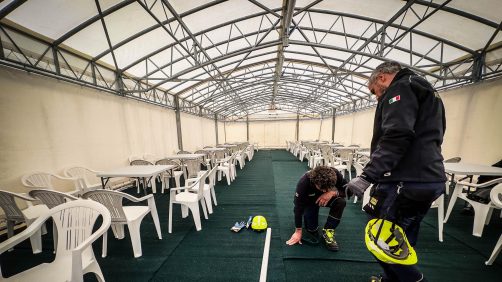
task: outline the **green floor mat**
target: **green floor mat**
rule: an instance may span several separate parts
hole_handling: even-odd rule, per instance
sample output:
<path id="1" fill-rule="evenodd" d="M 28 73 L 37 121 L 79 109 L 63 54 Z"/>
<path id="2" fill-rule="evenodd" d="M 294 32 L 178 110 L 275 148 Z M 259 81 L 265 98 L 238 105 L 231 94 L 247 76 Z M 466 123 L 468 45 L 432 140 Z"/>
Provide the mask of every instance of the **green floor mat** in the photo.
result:
<path id="1" fill-rule="evenodd" d="M 237 169 L 237 178 L 229 187 L 224 179 L 217 184 L 216 189 L 218 205 L 208 219 L 202 219 L 202 231 L 196 232 L 192 217 L 182 218 L 179 205 L 175 206 L 173 212 L 173 233 L 167 233 L 169 193 L 155 195 L 164 240 L 157 239 L 151 216 L 146 216 L 141 226 L 141 236 L 143 256 L 137 259 L 133 257 L 131 242 L 126 228 L 125 240 L 116 240 L 110 231 L 108 238 L 108 257 L 101 258 L 101 238 L 93 244 L 93 249 L 107 281 L 258 281 L 266 232 L 257 233 L 246 229 L 234 234 L 230 229 L 236 221 L 245 221 L 251 215 L 265 215 L 272 232 L 268 270 L 268 281 L 366 281 L 370 275 L 380 273 L 381 269 L 369 254 L 364 245 L 363 234 L 366 218 L 359 203 L 348 202 L 336 235 L 341 250 L 335 253 L 327 250 L 322 246 L 286 246 L 286 242 L 294 231 L 293 201 L 297 180 L 308 170 L 307 162 L 301 162 L 286 150 L 261 151 L 256 153 L 252 161 L 247 163 L 243 170 Z M 484 262 L 491 253 L 502 230 L 502 222 L 498 213 L 494 213 L 490 225 L 485 227 L 483 238 L 471 236 L 473 216 L 459 215 L 462 205 L 460 200 L 455 207 L 449 222 L 445 225 L 444 242 L 438 243 L 436 210 L 432 209 L 423 222 L 417 248 L 420 267 L 430 281 L 499 281 L 502 276 L 502 254 L 492 266 L 485 266 Z M 0 260 L 3 274 L 7 276 L 53 259 L 52 238 L 50 234 L 43 236 L 43 254 L 32 255 L 29 241 L 24 242 L 13 251 L 2 254 Z M 320 214 L 320 225 L 324 223 L 328 210 L 323 208 Z M 84 281 L 97 281 L 92 275 L 87 274 Z M 137 195 L 135 189 L 128 189 L 128 193 Z"/>

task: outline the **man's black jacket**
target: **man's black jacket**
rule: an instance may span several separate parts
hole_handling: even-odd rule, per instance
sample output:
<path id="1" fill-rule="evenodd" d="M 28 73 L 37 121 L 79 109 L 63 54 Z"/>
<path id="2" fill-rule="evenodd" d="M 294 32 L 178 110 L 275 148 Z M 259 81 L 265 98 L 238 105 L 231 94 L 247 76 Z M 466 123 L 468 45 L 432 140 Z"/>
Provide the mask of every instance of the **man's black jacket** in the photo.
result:
<path id="1" fill-rule="evenodd" d="M 401 69 L 396 75 L 383 96 L 379 99 L 375 115 L 370 162 L 364 167 L 364 173 L 371 182 L 439 182 L 446 181 L 441 150 L 441 146 L 446 126 L 444 107 L 441 99 L 431 85 L 424 79 L 408 69 Z"/>

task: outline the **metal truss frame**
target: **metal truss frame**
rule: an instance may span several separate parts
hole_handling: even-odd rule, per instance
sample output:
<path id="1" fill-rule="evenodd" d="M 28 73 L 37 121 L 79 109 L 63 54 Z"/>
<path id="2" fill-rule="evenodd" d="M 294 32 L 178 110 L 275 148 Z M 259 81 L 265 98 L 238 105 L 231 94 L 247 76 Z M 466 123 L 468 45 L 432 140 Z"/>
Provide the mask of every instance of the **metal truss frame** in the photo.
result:
<path id="1" fill-rule="evenodd" d="M 314 8 L 323 0 L 314 0 L 304 7 L 296 7 L 296 0 L 284 0 L 281 8 L 270 9 L 256 0 L 248 0 L 262 11 L 193 33 L 185 22 L 184 18 L 227 1 L 223 0 L 212 1 L 179 14 L 168 0 L 126 0 L 102 11 L 99 0 L 95 0 L 97 14 L 53 41 L 47 40 L 20 29 L 4 18 L 27 1 L 15 0 L 0 11 L 0 64 L 56 78 L 153 104 L 213 119 L 236 119 L 261 111 L 278 109 L 304 115 L 329 116 L 334 112 L 338 115 L 365 109 L 376 105 L 376 100 L 366 91 L 365 80 L 373 69 L 366 64 L 372 61 L 385 61 L 394 51 L 409 55 L 409 60 L 402 63 L 425 77 L 438 89 L 445 89 L 502 76 L 502 59 L 486 61 L 487 54 L 502 48 L 502 44 L 492 44 L 502 25 L 448 6 L 450 0 L 439 2 L 420 0 L 408 1 L 387 21 L 351 14 Z M 481 50 L 473 50 L 454 42 L 421 31 L 415 28 L 439 11 L 454 14 L 493 28 L 494 32 Z M 114 44 L 109 37 L 106 17 L 132 4 L 138 4 L 156 23 Z M 116 50 L 154 30 L 161 30 L 174 42 L 137 59 L 121 68 L 116 58 Z M 107 41 L 108 49 L 93 57 L 80 54 L 64 45 L 65 41 L 99 20 Z M 319 14 L 328 15 L 332 21 L 328 29 L 315 26 L 312 19 Z M 447 62 L 443 56 L 446 49 L 452 48 L 464 52 L 466 56 Z M 244 33 L 238 26 L 252 19 L 261 22 L 255 31 Z M 348 19 L 359 22 L 366 28 L 362 34 L 352 32 L 345 24 Z M 228 30 L 227 39 L 216 42 L 209 34 L 221 29 Z M 167 51 L 172 55 L 168 63 L 158 64 L 154 57 Z M 424 37 L 431 43 L 429 47 L 414 48 L 414 40 Z M 142 63 L 145 67 L 145 74 L 137 77 L 128 71 Z M 345 46 L 330 45 L 325 38 L 336 38 L 344 40 Z M 239 49 L 228 48 L 233 43 L 246 41 L 247 45 Z M 348 57 L 332 57 L 330 51 L 342 52 Z M 175 71 L 178 63 L 188 63 L 190 67 Z M 101 60 L 108 55 L 112 56 L 113 66 Z M 288 46 L 302 47 L 304 51 L 292 50 Z M 270 41 L 269 36 L 276 33 L 276 38 Z M 163 16 L 153 11 L 163 10 Z M 36 52 L 29 45 L 37 46 Z M 402 25 L 406 18 L 408 26 Z M 423 7 L 419 13 L 417 7 Z"/>

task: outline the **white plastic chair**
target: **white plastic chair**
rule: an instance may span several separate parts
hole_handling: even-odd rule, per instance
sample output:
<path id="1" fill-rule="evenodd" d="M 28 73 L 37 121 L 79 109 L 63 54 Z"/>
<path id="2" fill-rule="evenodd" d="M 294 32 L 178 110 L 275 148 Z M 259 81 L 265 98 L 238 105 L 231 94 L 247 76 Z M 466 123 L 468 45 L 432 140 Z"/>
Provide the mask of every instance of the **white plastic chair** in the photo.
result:
<path id="1" fill-rule="evenodd" d="M 190 208 L 197 231 L 201 231 L 201 222 L 199 208 L 199 203 L 201 203 L 204 214 L 205 219 L 208 219 L 205 200 L 204 195 L 204 187 L 205 181 L 210 171 L 206 171 L 189 186 L 184 187 L 180 188 L 175 188 L 170 190 L 169 214 L 169 228 L 168 232 L 172 234 L 172 218 L 173 204 L 180 204 L 181 206 L 182 218 L 186 218 L 188 215 L 188 211 Z M 197 185 L 197 189 L 194 193 L 194 189 Z M 180 193 L 176 193 L 176 191 L 181 191 Z"/>
<path id="2" fill-rule="evenodd" d="M 165 189 L 169 189 L 169 178 L 173 177 L 175 179 L 176 187 L 177 188 L 181 187 L 180 186 L 180 179 L 183 174 L 184 174 L 182 170 L 177 170 L 180 169 L 180 164 L 173 160 L 167 159 L 162 159 L 157 161 L 155 164 L 158 165 L 174 165 L 175 167 L 169 171 L 161 173 L 162 188 L 161 190 L 163 194 Z"/>
<path id="3" fill-rule="evenodd" d="M 497 207 L 502 209 L 502 184 L 499 184 L 493 188 L 492 189 L 490 193 L 491 202 Z M 502 249 L 502 234 L 501 234 L 494 248 L 490 257 L 485 263 L 487 265 L 492 265 L 495 260 Z"/>
<path id="4" fill-rule="evenodd" d="M 142 156 L 134 155 L 132 155 L 128 158 L 129 162 L 129 163 L 136 160 L 144 160 Z"/>
<path id="5" fill-rule="evenodd" d="M 104 205 L 110 212 L 112 219 L 112 229 L 116 238 L 121 239 L 125 238 L 124 229 L 124 225 L 127 224 L 131 238 L 132 245 L 135 258 L 142 256 L 140 226 L 143 219 L 148 213 L 151 213 L 157 233 L 159 239 L 162 239 L 160 225 L 157 211 L 154 199 L 152 194 L 139 198 L 134 197 L 128 194 L 122 192 L 106 190 L 96 190 L 85 193 L 82 197 L 86 199 L 91 199 Z M 149 206 L 123 206 L 122 202 L 124 198 L 133 202 L 141 202 L 147 200 Z M 103 238 L 102 258 L 107 256 L 107 233 L 104 233 Z"/>
<path id="6" fill-rule="evenodd" d="M 16 198 L 24 201 L 34 201 L 34 199 L 25 195 L 2 190 L 0 190 L 0 207 L 4 212 L 7 225 L 7 234 L 9 239 L 14 235 L 14 227 L 17 222 L 25 222 L 28 227 L 41 215 L 48 211 L 48 207 L 45 205 L 29 205 L 26 209 L 22 210 L 17 205 L 15 200 Z M 30 236 L 31 247 L 34 254 L 42 252 L 42 243 L 41 239 L 42 231 L 40 228 Z M 45 224 L 42 228 L 45 229 Z"/>
<path id="7" fill-rule="evenodd" d="M 145 153 L 147 154 L 144 154 L 142 159 L 145 160 L 150 161 L 148 162 L 154 163 L 159 159 L 156 155 L 152 154 Z"/>
<path id="8" fill-rule="evenodd" d="M 231 185 L 231 183 L 235 178 L 236 174 L 235 169 L 235 154 L 232 155 L 218 162 L 218 164 L 217 168 L 219 173 L 218 178 L 218 180 L 221 180 L 221 173 L 224 173 L 226 177 L 227 183 L 229 185 Z"/>
<path id="9" fill-rule="evenodd" d="M 34 189 L 29 192 L 29 196 L 36 199 L 40 200 L 42 204 L 46 206 L 50 209 L 67 202 L 73 200 L 77 200 L 78 198 L 70 194 L 65 193 L 57 191 L 44 189 Z M 58 236 L 57 230 L 55 224 L 53 224 L 53 238 L 54 246 L 57 246 Z"/>
<path id="10" fill-rule="evenodd" d="M 48 210 L 22 232 L 0 244 L 0 253 L 3 253 L 38 232 L 46 220 L 51 216 L 54 223 L 57 227 L 59 242 L 57 245 L 57 253 L 54 261 L 50 263 L 44 263 L 10 277 L 1 279 L 3 281 L 70 281 L 74 282 L 83 281 L 83 275 L 90 272 L 94 273 L 99 281 L 105 281 L 101 270 L 97 262 L 92 249 L 92 243 L 108 230 L 111 222 L 110 214 L 106 208 L 98 203 L 86 200 L 76 200 L 58 206 L 52 209 Z M 102 217 L 102 223 L 98 230 L 92 232 L 96 219 L 101 215 Z"/>
<path id="11" fill-rule="evenodd" d="M 79 192 L 80 182 L 77 178 L 67 177 L 62 177 L 58 175 L 50 173 L 44 172 L 33 172 L 22 176 L 21 181 L 24 186 L 30 188 L 44 188 L 52 190 L 60 190 L 55 185 L 55 183 L 68 182 L 72 182 L 75 189 L 71 191 L 64 191 L 68 193 L 74 194 Z"/>
<path id="12" fill-rule="evenodd" d="M 207 208 L 209 214 L 213 213 L 212 203 L 214 202 L 216 207 L 217 204 L 215 192 L 214 188 L 215 182 L 216 177 L 217 167 L 212 167 L 214 168 L 209 171 L 207 178 L 209 183 L 205 183 L 204 186 L 204 197 Z M 197 178 L 190 178 L 186 180 L 187 186 L 188 186 L 195 181 L 197 181 Z M 205 171 L 199 171 L 199 176 L 207 172 Z M 197 191 L 198 187 L 199 186 L 196 186 L 192 188 L 193 191 Z"/>
<path id="13" fill-rule="evenodd" d="M 82 194 L 86 192 L 102 188 L 102 183 L 100 178 L 96 176 L 99 171 L 80 166 L 75 166 L 64 169 L 64 173 L 66 177 L 71 177 L 79 179 L 79 187 L 80 191 L 79 194 Z M 105 189 L 114 190 L 121 190 L 131 186 L 135 183 L 136 179 L 124 178 L 114 178 L 109 180 L 106 184 Z"/>
<path id="14" fill-rule="evenodd" d="M 458 181 L 456 184 L 449 203 L 444 222 L 445 224 L 448 220 L 450 215 L 457 198 L 464 200 L 471 204 L 474 210 L 473 236 L 481 237 L 485 225 L 489 223 L 493 209 L 494 208 L 499 208 L 492 203 L 484 204 L 467 198 L 467 193 L 462 192 L 464 185 L 468 189 L 474 188 L 476 189 L 485 187 L 500 183 L 502 183 L 502 178 L 499 178 L 480 184 Z"/>
<path id="15" fill-rule="evenodd" d="M 236 153 L 236 155 L 235 159 L 239 164 L 241 171 L 245 165 L 246 154 L 245 149 L 242 149 L 242 150 Z"/>
<path id="16" fill-rule="evenodd" d="M 79 179 L 79 188 L 82 194 L 83 193 L 97 189 L 102 188 L 102 184 L 100 180 L 96 175 L 99 172 L 85 167 L 78 166 L 71 167 L 65 168 L 63 172 L 66 177 L 70 177 Z"/>
<path id="17" fill-rule="evenodd" d="M 130 163 L 131 166 L 137 166 L 148 165 L 152 165 L 154 164 L 146 160 L 140 159 L 136 159 L 138 160 L 132 160 Z M 140 184 L 138 180 L 136 180 L 137 192 L 138 193 L 140 193 Z M 146 192 L 147 186 L 151 188 L 150 183 L 143 183 L 143 188 Z M 155 181 L 155 177 L 154 179 L 153 176 L 151 181 Z"/>

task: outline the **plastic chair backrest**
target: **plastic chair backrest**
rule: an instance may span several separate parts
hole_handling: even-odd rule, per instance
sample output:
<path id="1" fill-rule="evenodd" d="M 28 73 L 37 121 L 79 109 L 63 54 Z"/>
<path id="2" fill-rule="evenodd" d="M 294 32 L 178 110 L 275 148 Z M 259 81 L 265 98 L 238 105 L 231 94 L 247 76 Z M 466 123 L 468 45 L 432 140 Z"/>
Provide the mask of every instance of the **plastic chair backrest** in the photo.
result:
<path id="1" fill-rule="evenodd" d="M 209 173 L 209 171 L 206 171 L 205 173 L 201 175 L 198 181 L 197 185 L 199 186 L 197 190 L 197 194 L 199 199 L 203 198 L 204 196 L 204 187 L 206 179 Z"/>
<path id="2" fill-rule="evenodd" d="M 15 193 L 7 191 L 1 190 L 0 191 L 0 208 L 2 208 L 4 212 L 5 216 L 7 220 L 18 221 L 23 220 L 24 222 L 24 216 L 21 210 L 17 205 L 15 199 L 17 197 L 19 197 L 19 195 Z"/>
<path id="3" fill-rule="evenodd" d="M 22 176 L 21 180 L 23 185 L 27 187 L 43 188 L 54 189 L 51 178 L 52 174 L 44 172 L 35 172 Z"/>
<path id="4" fill-rule="evenodd" d="M 80 189 L 85 189 L 83 188 L 94 186 L 101 183 L 99 178 L 96 176 L 95 172 L 87 168 L 83 167 L 76 166 L 74 167 L 70 167 L 65 169 L 64 172 L 65 176 L 79 179 L 79 185 L 81 185 Z M 94 183 L 91 183 L 91 179 L 95 179 Z M 81 182 L 83 182 L 83 186 L 82 184 Z"/>
<path id="5" fill-rule="evenodd" d="M 445 160 L 444 159 L 444 163 L 459 163 L 461 161 L 461 157 L 452 157 L 452 158 Z"/>
<path id="6" fill-rule="evenodd" d="M 208 176 L 209 180 L 209 184 L 210 186 L 214 186 L 216 183 L 216 175 L 218 168 L 218 166 L 214 166 L 209 172 Z"/>
<path id="7" fill-rule="evenodd" d="M 29 194 L 31 197 L 39 199 L 39 200 L 49 208 L 53 208 L 61 204 L 63 204 L 67 202 L 67 200 L 77 200 L 78 198 L 69 194 L 52 190 L 40 189 L 30 190 Z"/>
<path id="8" fill-rule="evenodd" d="M 214 155 L 215 159 L 219 160 L 224 159 L 227 152 L 227 150 L 217 150 Z"/>
<path id="9" fill-rule="evenodd" d="M 195 182 L 192 183 L 191 186 L 188 187 L 188 190 L 192 190 L 196 187 L 197 197 L 198 199 L 202 199 L 204 196 L 204 187 L 206 179 L 209 173 L 209 171 L 206 171 L 198 177 Z"/>
<path id="10" fill-rule="evenodd" d="M 155 165 L 174 165 L 175 167 L 174 166 L 173 170 L 177 169 L 180 165 L 179 163 L 173 160 L 169 159 L 163 159 L 156 161 Z"/>
<path id="11" fill-rule="evenodd" d="M 109 211 L 101 204 L 91 201 L 79 199 L 62 204 L 50 210 L 49 213 L 52 217 L 53 221 L 57 228 L 58 236 L 58 240 L 56 258 L 59 256 L 64 256 L 76 248 L 83 242 L 91 238 L 96 239 L 100 236 L 107 230 L 111 223 L 111 219 Z M 102 222 L 101 226 L 96 232 L 92 232 L 96 219 L 101 215 L 102 217 Z"/>
<path id="12" fill-rule="evenodd" d="M 187 176 L 188 178 L 197 177 L 199 172 L 201 171 L 201 162 L 199 159 L 195 159 L 193 160 L 185 160 L 185 164 L 187 167 Z"/>
<path id="13" fill-rule="evenodd" d="M 154 165 L 150 162 L 145 160 L 134 160 L 130 162 L 131 167 L 132 166 L 145 165 Z"/>
<path id="14" fill-rule="evenodd" d="M 109 190 L 93 190 L 95 191 L 90 191 L 83 194 L 82 198 L 86 199 L 90 199 L 95 201 L 103 205 L 107 208 L 110 213 L 113 222 L 126 222 L 126 217 L 123 208 L 123 198 L 129 196 L 129 195 L 122 192 Z"/>

